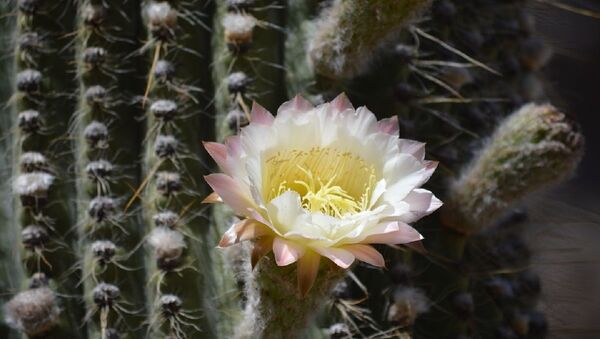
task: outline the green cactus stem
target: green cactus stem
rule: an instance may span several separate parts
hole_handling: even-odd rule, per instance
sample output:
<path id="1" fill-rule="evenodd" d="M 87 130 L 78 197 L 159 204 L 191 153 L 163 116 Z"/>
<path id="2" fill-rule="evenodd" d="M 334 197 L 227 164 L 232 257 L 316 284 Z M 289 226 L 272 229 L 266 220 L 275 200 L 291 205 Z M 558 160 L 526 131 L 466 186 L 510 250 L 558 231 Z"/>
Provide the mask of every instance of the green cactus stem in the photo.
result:
<path id="1" fill-rule="evenodd" d="M 246 281 L 246 295 L 248 299 L 242 323 L 237 327 L 235 337 L 239 339 L 260 338 L 270 339 L 279 338 L 302 338 L 310 323 L 317 315 L 319 310 L 329 298 L 332 289 L 344 277 L 345 272 L 329 262 L 322 262 L 315 283 L 307 295 L 301 296 L 298 287 L 296 265 L 282 267 L 276 266 L 273 255 L 261 258 L 254 269 L 250 268 L 250 263 L 246 261 L 246 270 L 248 275 Z"/>
<path id="2" fill-rule="evenodd" d="M 430 0 L 376 1 L 368 1 L 336 1 L 328 8 L 323 11 L 320 17 L 316 22 L 313 35 L 309 41 L 308 52 L 310 58 L 316 71 L 325 76 L 333 78 L 350 78 L 365 72 L 373 60 L 376 51 L 393 38 L 430 5 Z"/>
<path id="3" fill-rule="evenodd" d="M 0 205 L 0 270 L 3 276 L 0 283 L 0 291 L 15 291 L 19 290 L 24 274 L 18 258 L 19 249 L 14 245 L 18 235 L 17 227 L 12 227 L 15 223 L 15 216 L 13 208 L 12 189 L 10 185 L 12 156 L 12 140 L 4 137 L 0 142 L 0 152 L 2 156 L 0 162 L 0 181 L 4 183 L 0 186 L 0 191 L 5 198 Z M 5 79 L 0 86 L 0 134 L 6 136 L 10 135 L 15 114 L 11 105 L 3 104 L 9 102 L 12 92 L 14 80 L 14 58 L 4 57 L 0 62 L 0 78 Z M 16 19 L 9 14 L 15 10 L 12 2 L 3 2 L 0 7 L 0 55 L 4 56 L 11 55 L 14 51 L 11 43 L 14 38 L 14 34 Z M 17 334 L 11 330 L 3 321 L 0 325 L 0 337 L 11 339 L 17 339 Z M 1 295 L 0 303 L 4 304 L 8 301 L 9 295 Z"/>
<path id="4" fill-rule="evenodd" d="M 149 32 L 147 47 L 151 55 L 151 68 L 147 72 L 147 88 L 142 102 L 146 109 L 146 131 L 144 157 L 144 175 L 147 185 L 141 195 L 147 234 L 146 238 L 147 248 L 146 262 L 148 282 L 147 303 L 151 315 L 150 334 L 154 336 L 169 335 L 179 338 L 201 338 L 217 336 L 218 320 L 214 304 L 216 287 L 212 254 L 215 230 L 209 226 L 207 209 L 200 204 L 207 192 L 200 176 L 205 170 L 206 159 L 201 142 L 203 137 L 212 138 L 213 128 L 210 105 L 212 93 L 209 69 L 211 64 L 210 41 L 210 21 L 212 6 L 207 0 L 162 2 L 146 1 L 142 9 Z"/>
<path id="5" fill-rule="evenodd" d="M 77 199 L 80 203 L 78 223 L 86 304 L 90 317 L 89 336 L 105 338 L 106 329 L 111 328 L 119 333 L 129 333 L 129 337 L 142 337 L 145 333 L 139 313 L 143 311 L 145 300 L 144 290 L 139 288 L 139 281 L 144 280 L 143 259 L 140 252 L 128 254 L 142 241 L 143 227 L 136 209 L 132 208 L 124 213 L 119 212 L 120 206 L 114 206 L 114 210 L 103 211 L 97 197 L 104 197 L 119 202 L 126 200 L 132 188 L 138 186 L 140 169 L 136 164 L 140 150 L 141 136 L 136 132 L 141 128 L 137 117 L 142 113 L 140 109 L 130 103 L 143 86 L 137 75 L 140 57 L 133 56 L 138 46 L 137 26 L 141 17 L 123 15 L 123 13 L 140 13 L 139 5 L 134 2 L 110 1 L 85 1 L 80 4 L 78 15 L 78 47 L 77 51 L 78 77 L 80 81 L 80 97 L 73 129 L 75 134 L 77 158 L 78 190 Z M 111 283 L 120 288 L 120 300 L 135 307 L 136 314 L 116 309 L 106 308 L 94 300 L 97 288 L 100 283 Z M 92 133 L 94 125 L 107 126 L 106 140 L 98 141 L 99 136 Z M 100 213 L 113 213 L 119 216 L 100 217 Z"/>
<path id="6" fill-rule="evenodd" d="M 68 125 L 74 110 L 74 84 L 64 73 L 73 73 L 73 51 L 68 36 L 74 29 L 73 20 L 76 7 L 70 1 L 58 4 L 47 2 L 19 2 L 18 6 L 15 57 L 16 72 L 14 101 L 17 118 L 14 123 L 13 191 L 18 195 L 16 211 L 21 229 L 22 258 L 28 275 L 43 273 L 55 282 L 57 288 L 56 292 L 62 309 L 54 327 L 44 329 L 50 336 L 77 338 L 83 337 L 81 329 L 84 311 L 80 304 L 81 288 L 78 284 L 81 278 L 77 266 L 76 250 L 77 240 L 72 228 L 76 223 L 74 206 L 63 197 L 74 196 L 75 186 L 71 176 L 73 157 L 68 136 Z M 41 168 L 28 166 L 27 152 L 36 152 L 45 161 Z"/>
<path id="7" fill-rule="evenodd" d="M 461 232 L 472 233 L 487 225 L 513 204 L 525 195 L 571 175 L 582 155 L 583 137 L 561 112 L 551 105 L 528 104 L 517 111 L 504 121 L 481 152 L 453 184 L 449 196 L 449 200 L 444 215 L 444 220 L 447 225 Z"/>
<path id="8" fill-rule="evenodd" d="M 213 39 L 214 64 L 212 77 L 215 84 L 216 139 L 220 141 L 236 132 L 248 122 L 248 111 L 254 101 L 273 111 L 286 99 L 283 64 L 284 33 L 282 27 L 285 11 L 283 1 L 241 1 L 219 2 L 215 13 Z M 224 334 L 232 334 L 234 326 L 241 321 L 241 306 L 236 296 L 241 293 L 234 282 L 237 277 L 239 285 L 245 284 L 237 273 L 242 272 L 240 256 L 245 254 L 236 248 L 216 253 L 217 264 L 222 278 L 219 285 L 219 295 L 224 297 L 220 307 L 232 318 L 225 322 Z M 226 207 L 218 206 L 213 211 L 213 222 L 218 234 L 213 240 L 215 244 L 235 219 L 230 210 Z"/>

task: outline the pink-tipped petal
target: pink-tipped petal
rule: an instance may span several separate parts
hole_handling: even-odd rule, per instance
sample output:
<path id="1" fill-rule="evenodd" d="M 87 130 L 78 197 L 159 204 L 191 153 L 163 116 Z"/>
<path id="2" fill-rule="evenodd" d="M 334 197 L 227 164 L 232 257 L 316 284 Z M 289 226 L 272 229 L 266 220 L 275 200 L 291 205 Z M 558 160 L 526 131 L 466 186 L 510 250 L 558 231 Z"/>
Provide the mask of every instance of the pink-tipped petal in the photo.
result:
<path id="1" fill-rule="evenodd" d="M 274 120 L 274 116 L 267 110 L 262 106 L 255 101 L 254 101 L 252 106 L 251 115 L 251 122 L 269 126 L 272 125 L 272 124 Z"/>
<path id="2" fill-rule="evenodd" d="M 225 173 L 230 174 L 229 168 L 227 164 L 227 147 L 226 145 L 214 142 L 203 142 L 204 147 L 217 164 Z"/>
<path id="3" fill-rule="evenodd" d="M 204 177 L 206 181 L 209 185 L 234 212 L 238 215 L 245 216 L 249 215 L 249 209 L 255 208 L 255 206 L 251 199 L 247 188 L 244 187 L 238 182 L 225 174 L 217 173 L 215 174 L 211 174 Z"/>
<path id="4" fill-rule="evenodd" d="M 349 251 L 344 249 L 331 247 L 329 248 L 314 248 L 318 253 L 328 258 L 340 267 L 345 269 L 349 267 L 355 260 L 355 256 Z"/>
<path id="5" fill-rule="evenodd" d="M 241 230 L 246 224 L 246 220 L 242 220 L 240 221 L 235 223 L 225 232 L 220 241 L 217 247 L 222 248 L 228 247 L 238 242 L 240 229 Z"/>
<path id="6" fill-rule="evenodd" d="M 207 196 L 201 203 L 206 204 L 212 204 L 219 203 L 223 203 L 223 201 L 219 195 L 215 192 L 213 192 Z"/>
<path id="7" fill-rule="evenodd" d="M 397 116 L 393 116 L 393 117 L 385 119 L 380 120 L 378 123 L 378 127 L 379 131 L 391 135 L 399 136 L 399 125 L 398 118 Z"/>
<path id="8" fill-rule="evenodd" d="M 273 245 L 273 237 L 263 237 L 256 240 L 251 254 L 251 267 L 254 269 L 259 260 L 272 251 Z"/>
<path id="9" fill-rule="evenodd" d="M 423 162 L 425 155 L 425 148 L 426 144 L 424 143 L 408 139 L 399 139 L 398 143 L 401 153 L 407 153 L 412 155 L 419 160 Z"/>
<path id="10" fill-rule="evenodd" d="M 369 245 L 361 244 L 355 244 L 351 245 L 347 245 L 342 248 L 350 252 L 359 260 L 378 267 L 385 267 L 385 261 L 382 255 L 376 249 Z"/>
<path id="11" fill-rule="evenodd" d="M 292 103 L 295 110 L 300 111 L 307 111 L 315 107 L 307 100 L 303 97 L 299 95 L 297 95 L 292 99 Z"/>
<path id="12" fill-rule="evenodd" d="M 431 172 L 428 178 L 431 176 L 436 169 L 438 167 L 439 163 L 438 161 L 424 161 L 423 163 L 426 169 L 430 172 Z"/>
<path id="13" fill-rule="evenodd" d="M 424 189 L 414 189 L 405 197 L 404 201 L 410 205 L 410 211 L 420 213 L 420 217 L 427 215 L 433 212 L 442 206 L 443 204 L 438 198 L 434 196 L 432 192 Z"/>
<path id="14" fill-rule="evenodd" d="M 241 155 L 243 151 L 241 143 L 241 140 L 239 135 L 233 135 L 225 138 L 224 143 L 226 145 L 228 153 L 232 156 L 236 158 L 237 158 Z"/>
<path id="15" fill-rule="evenodd" d="M 352 109 L 353 110 L 354 108 L 352 104 L 348 98 L 345 93 L 341 93 L 330 103 L 333 110 L 338 112 L 342 112 L 348 109 Z"/>
<path id="16" fill-rule="evenodd" d="M 308 101 L 300 95 L 296 95 L 293 99 L 286 102 L 282 104 L 279 108 L 277 112 L 278 116 L 282 114 L 292 114 L 305 112 L 310 110 L 315 107 Z"/>
<path id="17" fill-rule="evenodd" d="M 314 252 L 309 250 L 305 254 L 304 256 L 300 258 L 298 262 L 297 273 L 299 291 L 301 296 L 304 297 L 309 292 L 313 285 L 318 273 L 320 261 L 320 255 Z"/>
<path id="18" fill-rule="evenodd" d="M 305 254 L 305 248 L 294 243 L 286 240 L 280 237 L 275 237 L 273 244 L 273 250 L 275 257 L 276 262 L 278 266 L 286 266 L 295 262 L 301 257 Z"/>
<path id="19" fill-rule="evenodd" d="M 273 232 L 265 225 L 255 220 L 250 219 L 246 219 L 246 225 L 238 234 L 238 242 L 240 242 L 261 237 L 268 236 L 272 236 Z"/>
<path id="20" fill-rule="evenodd" d="M 401 222 L 396 222 L 398 230 L 393 231 L 385 233 L 374 234 L 369 236 L 362 241 L 362 243 L 367 244 L 403 244 L 422 240 L 423 238 L 421 234 L 415 229 L 409 225 Z M 390 229 L 394 229 L 391 226 Z"/>

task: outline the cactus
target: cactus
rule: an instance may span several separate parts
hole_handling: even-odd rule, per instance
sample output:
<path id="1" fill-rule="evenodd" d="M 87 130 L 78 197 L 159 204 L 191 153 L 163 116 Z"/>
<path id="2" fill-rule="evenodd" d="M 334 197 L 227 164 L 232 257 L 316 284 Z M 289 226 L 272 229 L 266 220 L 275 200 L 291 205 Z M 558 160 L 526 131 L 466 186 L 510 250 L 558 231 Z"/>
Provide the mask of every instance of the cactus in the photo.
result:
<path id="1" fill-rule="evenodd" d="M 47 325 L 29 330 L 23 325 L 24 332 L 31 334 L 50 331 L 56 336 L 84 337 L 80 325 L 84 312 L 78 299 L 81 295 L 80 274 L 77 270 L 71 274 L 72 268 L 77 265 L 77 239 L 72 229 L 75 224 L 75 211 L 71 202 L 59 198 L 63 196 L 74 196 L 75 186 L 68 173 L 73 164 L 73 154 L 67 134 L 75 102 L 73 95 L 76 84 L 64 74 L 73 73 L 73 50 L 67 37 L 74 29 L 73 21 L 75 6 L 69 2 L 58 4 L 34 1 L 18 1 L 17 6 L 17 19 L 15 61 L 15 91 L 12 98 L 17 116 L 14 126 L 13 152 L 13 191 L 15 195 L 16 224 L 20 225 L 21 258 L 27 276 L 42 275 L 51 280 L 46 295 L 51 293 L 56 296 L 48 298 L 48 303 L 57 303 L 59 298 L 61 307 L 69 310 L 46 320 Z M 24 319 L 18 319 L 20 312 L 16 311 L 13 324 L 23 323 Z M 26 293 L 35 293 L 31 292 L 21 292 L 22 302 L 27 302 Z"/>
<path id="2" fill-rule="evenodd" d="M 124 3 L 119 1 L 84 1 L 79 4 L 77 25 L 77 78 L 80 82 L 78 107 L 71 127 L 77 154 L 77 200 L 79 204 L 79 219 L 77 224 L 80 246 L 79 251 L 87 314 L 88 336 L 105 338 L 108 330 L 120 333 L 135 333 L 139 337 L 144 330 L 139 324 L 139 315 L 134 314 L 144 310 L 145 293 L 137 287 L 137 282 L 144 279 L 144 271 L 134 268 L 143 266 L 142 255 L 132 252 L 141 241 L 143 230 L 138 213 L 132 210 L 120 212 L 133 186 L 139 181 L 138 147 L 120 148 L 122 144 L 138 145 L 141 139 L 140 133 L 130 133 L 140 128 L 137 119 L 140 109 L 131 105 L 131 99 L 142 87 L 142 82 L 137 78 L 137 59 L 130 56 L 139 46 L 139 37 L 135 30 L 139 16 L 127 17 L 122 13 L 139 13 L 139 6 L 133 2 Z M 117 287 L 120 295 L 116 300 L 102 298 L 104 284 Z"/>
<path id="3" fill-rule="evenodd" d="M 512 337 L 542 338 L 547 332 L 545 318 L 535 310 L 541 282 L 528 268 L 529 253 L 519 236 L 527 215 L 517 205 L 525 195 L 571 176 L 581 156 L 583 140 L 571 118 L 547 102 L 538 74 L 552 53 L 536 36 L 534 24 L 526 11 L 527 1 L 384 0 L 380 1 L 256 0 L 94 0 L 64 1 L 20 0 L 1 4 L 1 55 L 0 61 L 2 116 L 0 120 L 2 162 L 0 175 L 7 198 L 0 207 L 0 267 L 5 278 L 0 284 L 5 322 L 0 328 L 1 337 L 102 338 L 275 338 L 375 336 L 429 338 Z M 266 237 L 219 250 L 240 240 L 227 231 L 231 225 L 248 227 L 235 209 L 213 203 L 221 202 L 201 179 L 214 167 L 209 158 L 222 159 L 223 147 L 211 141 L 232 142 L 253 119 L 267 119 L 284 102 L 300 93 L 314 105 L 329 101 L 342 92 L 331 104 L 337 110 L 365 104 L 383 120 L 380 127 L 384 133 L 397 133 L 397 116 L 402 137 L 427 142 L 428 155 L 441 163 L 428 187 L 446 203 L 442 210 L 415 225 L 426 239 L 407 246 L 375 246 L 384 256 L 387 271 L 359 263 L 344 271 L 311 255 L 295 264 L 280 268 L 277 255 L 268 254 L 274 239 Z M 306 110 L 311 104 L 298 97 L 279 110 Z M 416 195 L 414 203 L 440 206 L 431 195 Z M 384 260 L 359 251 L 356 257 L 381 266 Z M 310 266 L 309 273 L 298 282 L 295 275 Z M 416 158 L 422 147 L 415 143 L 410 151 Z M 435 163 L 424 162 L 429 172 Z"/>

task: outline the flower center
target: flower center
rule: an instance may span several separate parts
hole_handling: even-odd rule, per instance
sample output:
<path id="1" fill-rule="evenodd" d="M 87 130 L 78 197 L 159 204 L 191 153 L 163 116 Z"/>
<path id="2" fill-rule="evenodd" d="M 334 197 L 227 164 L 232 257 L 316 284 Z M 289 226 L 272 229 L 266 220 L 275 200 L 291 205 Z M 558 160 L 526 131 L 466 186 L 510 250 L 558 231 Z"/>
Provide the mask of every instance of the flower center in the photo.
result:
<path id="1" fill-rule="evenodd" d="M 284 192 L 290 190 L 298 192 L 301 196 L 303 208 L 312 213 L 321 212 L 331 216 L 338 217 L 359 212 L 368 209 L 369 200 L 376 182 L 375 167 L 367 163 L 361 158 L 349 152 L 344 152 L 331 148 L 314 148 L 309 150 L 294 150 L 284 153 L 278 153 L 266 160 L 263 172 L 263 190 L 266 201 L 270 201 Z"/>

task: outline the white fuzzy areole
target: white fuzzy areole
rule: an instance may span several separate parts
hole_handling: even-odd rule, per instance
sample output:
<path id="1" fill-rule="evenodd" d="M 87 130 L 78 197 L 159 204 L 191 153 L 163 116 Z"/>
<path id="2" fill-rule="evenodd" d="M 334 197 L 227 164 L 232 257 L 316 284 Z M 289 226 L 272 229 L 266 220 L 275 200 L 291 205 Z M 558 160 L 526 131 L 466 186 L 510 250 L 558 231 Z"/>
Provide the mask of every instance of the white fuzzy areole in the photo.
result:
<path id="1" fill-rule="evenodd" d="M 53 175 L 43 172 L 35 172 L 18 175 L 13 184 L 13 189 L 16 194 L 21 195 L 34 195 L 42 193 L 46 193 L 52 184 L 55 178 Z"/>
<path id="2" fill-rule="evenodd" d="M 148 238 L 148 243 L 152 246 L 158 258 L 176 258 L 180 256 L 186 246 L 184 239 L 183 234 L 177 231 L 164 227 L 156 227 L 150 234 Z"/>

